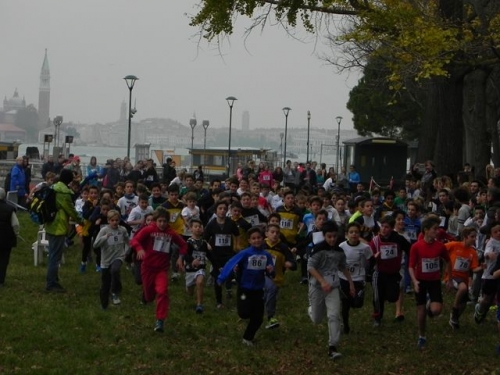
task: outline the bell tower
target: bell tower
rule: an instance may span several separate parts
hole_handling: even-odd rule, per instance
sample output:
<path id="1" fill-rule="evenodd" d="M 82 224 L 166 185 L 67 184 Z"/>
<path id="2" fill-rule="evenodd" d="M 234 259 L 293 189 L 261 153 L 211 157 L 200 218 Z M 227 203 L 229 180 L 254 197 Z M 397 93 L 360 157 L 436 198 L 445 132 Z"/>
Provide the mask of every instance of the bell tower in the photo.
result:
<path id="1" fill-rule="evenodd" d="M 47 53 L 47 49 L 45 49 L 45 55 L 42 66 L 40 76 L 39 96 L 38 109 L 38 125 L 39 129 L 43 129 L 51 125 L 49 124 L 50 114 L 50 72 L 48 58 Z"/>

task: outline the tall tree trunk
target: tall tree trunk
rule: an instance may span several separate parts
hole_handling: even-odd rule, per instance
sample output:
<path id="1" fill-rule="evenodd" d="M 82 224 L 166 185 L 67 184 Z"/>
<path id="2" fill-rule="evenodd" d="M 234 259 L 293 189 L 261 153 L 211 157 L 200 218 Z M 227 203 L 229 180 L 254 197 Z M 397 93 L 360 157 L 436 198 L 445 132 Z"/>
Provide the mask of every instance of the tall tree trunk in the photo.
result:
<path id="1" fill-rule="evenodd" d="M 500 124 L 500 68 L 496 67 L 490 75 L 487 84 L 487 115 L 486 119 L 489 132 L 490 132 L 493 152 L 491 158 L 495 166 L 500 166 L 500 132 L 499 128 Z M 491 162 L 488 159 L 488 164 Z"/>
<path id="2" fill-rule="evenodd" d="M 435 124 L 438 128 L 437 146 L 434 158 L 438 174 L 445 175 L 454 175 L 462 169 L 463 147 L 463 120 L 462 116 L 463 100 L 463 78 L 452 76 L 448 78 L 438 78 L 434 79 L 434 84 L 431 89 L 436 91 L 437 109 L 437 120 Z"/>
<path id="3" fill-rule="evenodd" d="M 432 79 L 426 83 L 426 84 L 420 95 L 425 96 L 425 100 L 420 100 L 424 104 L 422 118 L 422 127 L 418 141 L 418 145 L 416 162 L 424 162 L 427 160 L 432 160 L 434 157 L 438 132 L 438 127 L 436 126 L 438 119 L 438 91 L 433 89 L 435 85 Z"/>
<path id="4" fill-rule="evenodd" d="M 463 111 L 464 123 L 464 129 L 465 161 L 470 163 L 478 176 L 484 177 L 485 173 L 484 166 L 489 162 L 491 154 L 489 145 L 491 145 L 491 138 L 487 124 L 487 110 L 486 85 L 490 72 L 483 69 L 477 69 L 465 76 L 464 83 L 464 107 Z"/>

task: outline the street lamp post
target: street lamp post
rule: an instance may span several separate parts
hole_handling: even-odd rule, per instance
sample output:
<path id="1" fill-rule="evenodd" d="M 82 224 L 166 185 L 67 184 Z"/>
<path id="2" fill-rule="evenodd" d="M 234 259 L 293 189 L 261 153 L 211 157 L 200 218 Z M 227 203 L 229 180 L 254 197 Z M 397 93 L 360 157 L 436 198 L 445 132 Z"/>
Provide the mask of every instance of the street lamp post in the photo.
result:
<path id="1" fill-rule="evenodd" d="M 335 118 L 338 124 L 337 143 L 337 147 L 336 166 L 336 172 L 338 175 L 339 171 L 339 167 L 340 151 L 340 128 L 341 122 L 343 118 L 342 116 L 338 116 Z"/>
<path id="2" fill-rule="evenodd" d="M 309 110 L 307 112 L 307 125 L 308 123 L 307 132 L 307 151 L 306 162 L 307 162 L 311 161 L 309 159 L 310 137 L 310 126 L 311 114 Z"/>
<path id="3" fill-rule="evenodd" d="M 55 127 L 56 139 L 55 145 L 58 149 L 59 148 L 60 138 L 60 127 L 63 121 L 63 117 L 62 115 L 58 115 L 54 118 L 53 122 Z"/>
<path id="4" fill-rule="evenodd" d="M 136 112 L 136 108 L 132 109 L 131 105 L 132 99 L 132 91 L 134 87 L 135 83 L 139 78 L 133 75 L 127 75 L 124 79 L 126 82 L 127 86 L 129 89 L 129 112 L 128 131 L 127 152 L 127 156 L 130 160 L 131 135 L 131 121 L 133 116 Z"/>
<path id="5" fill-rule="evenodd" d="M 231 161 L 231 140 L 232 120 L 232 111 L 234 103 L 234 101 L 238 100 L 234 96 L 230 96 L 226 98 L 226 100 L 230 108 L 229 127 L 229 133 L 228 152 L 228 156 L 227 173 L 227 177 L 231 176 L 230 175 Z"/>
<path id="6" fill-rule="evenodd" d="M 280 154 L 282 157 L 283 153 L 283 140 L 284 134 L 282 131 L 280 134 Z M 284 169 L 284 164 L 283 167 Z"/>
<path id="7" fill-rule="evenodd" d="M 206 143 L 207 133 L 207 129 L 209 126 L 209 121 L 207 120 L 203 120 L 202 125 L 204 129 L 204 148 L 203 161 L 203 165 L 205 164 L 206 150 Z"/>
<path id="8" fill-rule="evenodd" d="M 191 166 L 191 170 L 193 167 L 193 158 L 194 140 L 194 130 L 197 124 L 197 121 L 194 113 L 192 118 L 191 118 L 189 123 L 191 128 Z"/>
<path id="9" fill-rule="evenodd" d="M 285 124 L 284 143 L 283 162 L 283 166 L 287 165 L 286 164 L 286 155 L 287 137 L 287 131 L 288 115 L 291 108 L 287 107 L 285 107 L 282 109 L 285 116 Z"/>

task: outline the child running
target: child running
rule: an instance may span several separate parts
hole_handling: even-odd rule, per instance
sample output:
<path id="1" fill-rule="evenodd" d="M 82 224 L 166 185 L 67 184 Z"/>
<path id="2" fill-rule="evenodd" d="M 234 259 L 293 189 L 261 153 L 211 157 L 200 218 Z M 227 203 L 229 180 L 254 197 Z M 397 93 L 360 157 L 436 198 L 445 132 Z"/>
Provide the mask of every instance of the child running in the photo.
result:
<path id="1" fill-rule="evenodd" d="M 365 278 L 368 261 L 373 255 L 370 246 L 360 241 L 360 225 L 355 222 L 347 224 L 347 239 L 338 246 L 344 251 L 348 268 L 357 293 L 353 296 L 350 295 L 350 285 L 348 279 L 341 271 L 339 272 L 340 284 L 342 293 L 341 297 L 342 301 L 342 318 L 344 327 L 343 330 L 345 334 L 350 334 L 349 314 L 350 308 L 359 308 L 363 307 L 364 301 Z"/>
<path id="2" fill-rule="evenodd" d="M 131 245 L 137 253 L 136 256 L 138 260 L 142 260 L 141 271 L 143 286 L 144 298 L 146 302 L 151 302 L 156 298 L 156 322 L 154 327 L 154 331 L 159 332 L 164 332 L 164 321 L 167 317 L 169 309 L 168 278 L 168 274 L 172 245 L 175 244 L 179 247 L 179 254 L 184 256 L 187 252 L 187 244 L 169 225 L 170 215 L 164 208 L 158 207 L 153 215 L 154 222 L 150 225 L 137 232 L 131 242 Z M 178 267 L 183 268 L 183 263 L 181 258 L 179 258 Z"/>
<path id="3" fill-rule="evenodd" d="M 337 350 L 337 346 L 340 339 L 340 295 L 339 290 L 340 284 L 337 274 L 339 270 L 343 272 L 349 284 L 349 292 L 351 296 L 355 296 L 355 288 L 346 261 L 346 256 L 343 250 L 339 248 L 337 244 L 338 228 L 336 224 L 332 223 L 325 223 L 322 230 L 325 240 L 314 247 L 308 260 L 308 271 L 311 276 L 309 286 L 309 314 L 312 321 L 316 324 L 320 323 L 326 311 L 328 321 L 329 341 L 328 357 L 334 360 L 342 356 Z"/>
<path id="4" fill-rule="evenodd" d="M 417 348 L 421 350 L 425 348 L 426 344 L 426 319 L 427 315 L 431 318 L 440 314 L 442 310 L 443 302 L 441 287 L 441 278 L 440 259 L 447 263 L 447 274 L 452 275 L 452 269 L 448 252 L 442 243 L 436 240 L 438 233 L 440 223 L 440 219 L 436 217 L 428 217 L 422 223 L 422 228 L 423 238 L 412 245 L 410 252 L 409 267 L 409 272 L 414 286 L 417 308 L 418 334 Z M 451 289 L 453 285 L 451 278 L 447 283 L 448 288 Z M 429 300 L 426 299 L 428 294 Z"/>
<path id="5" fill-rule="evenodd" d="M 191 236 L 187 241 L 187 245 L 188 247 L 186 256 L 183 259 L 185 266 L 186 276 L 185 278 L 187 294 L 193 295 L 195 286 L 196 288 L 196 299 L 197 303 L 195 309 L 196 313 L 200 314 L 204 312 L 203 303 L 204 282 L 206 274 L 205 271 L 207 255 L 207 251 L 211 250 L 210 246 L 202 237 L 204 229 L 201 220 L 197 219 L 191 219 L 189 224 Z"/>
<path id="6" fill-rule="evenodd" d="M 445 281 L 452 280 L 454 287 L 457 291 L 450 316 L 449 324 L 454 329 L 459 329 L 459 318 L 465 309 L 468 298 L 468 288 L 470 272 L 478 272 L 483 269 L 479 265 L 477 252 L 473 246 L 477 237 L 477 232 L 475 228 L 463 228 L 461 235 L 462 241 L 457 241 L 446 243 L 445 246 L 449 254 L 452 267 L 452 275 L 445 275 Z"/>
<path id="7" fill-rule="evenodd" d="M 121 266 L 124 261 L 127 252 L 129 248 L 129 237 L 126 229 L 119 225 L 121 217 L 120 213 L 114 209 L 107 212 L 108 225 L 100 230 L 94 242 L 94 247 L 101 249 L 101 288 L 100 293 L 101 309 L 106 310 L 109 304 L 109 293 L 111 288 L 113 306 L 121 303 L 119 296 L 122 288 L 120 273 Z"/>
<path id="8" fill-rule="evenodd" d="M 247 249 L 243 250 L 231 258 L 226 264 L 218 277 L 217 281 L 218 285 L 222 285 L 226 280 L 232 277 L 233 271 L 237 266 L 238 277 L 237 304 L 238 314 L 241 319 L 249 319 L 247 327 L 244 333 L 242 343 L 253 347 L 255 334 L 262 324 L 264 312 L 264 295 L 265 275 L 271 276 L 274 270 L 272 257 L 267 251 L 263 250 L 264 237 L 260 228 L 255 227 L 248 230 L 248 237 L 250 245 Z"/>

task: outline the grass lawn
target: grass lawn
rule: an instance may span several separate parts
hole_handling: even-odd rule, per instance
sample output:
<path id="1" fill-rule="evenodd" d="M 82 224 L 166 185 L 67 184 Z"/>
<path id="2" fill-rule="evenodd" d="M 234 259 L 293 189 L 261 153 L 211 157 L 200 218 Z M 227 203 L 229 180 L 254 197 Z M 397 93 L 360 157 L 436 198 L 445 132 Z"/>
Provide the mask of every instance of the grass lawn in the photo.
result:
<path id="1" fill-rule="evenodd" d="M 66 262 L 60 269 L 61 284 L 69 291 L 65 294 L 50 294 L 45 291 L 45 264 L 34 268 L 31 246 L 35 239 L 37 227 L 21 212 L 22 237 L 27 240 L 13 250 L 5 287 L 0 288 L 0 374 L 309 374 L 491 374 L 500 374 L 500 357 L 496 356 L 495 349 L 500 340 L 493 313 L 489 315 L 483 324 L 475 325 L 470 305 L 462 317 L 460 330 L 455 332 L 448 326 L 451 295 L 446 293 L 445 314 L 428 322 L 428 345 L 425 351 L 417 351 L 416 313 L 413 298 L 405 300 L 406 320 L 402 323 L 392 322 L 394 306 L 386 307 L 386 317 L 381 327 L 373 329 L 371 319 L 371 289 L 367 294 L 364 308 L 352 312 L 351 334 L 342 336 L 339 350 L 344 357 L 334 362 L 327 358 L 327 344 L 328 336 L 326 323 L 314 326 L 307 315 L 307 287 L 299 284 L 298 272 L 287 273 L 287 284 L 280 292 L 277 315 L 282 325 L 274 330 L 261 329 L 256 335 L 256 346 L 249 348 L 240 343 L 246 323 L 239 320 L 233 305 L 222 311 L 215 310 L 214 292 L 211 287 L 206 289 L 205 313 L 197 316 L 194 311 L 194 299 L 186 295 L 182 280 L 170 286 L 171 308 L 163 335 L 152 331 L 155 319 L 153 304 L 144 306 L 139 303 L 141 292 L 127 269 L 122 268 L 123 293 L 121 306 L 110 306 L 106 312 L 100 309 L 99 297 L 100 275 L 90 267 L 86 274 L 79 274 L 80 244 L 66 250 Z"/>

